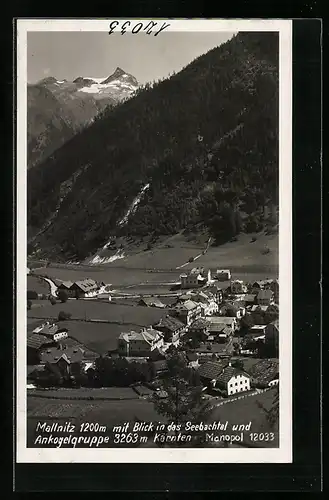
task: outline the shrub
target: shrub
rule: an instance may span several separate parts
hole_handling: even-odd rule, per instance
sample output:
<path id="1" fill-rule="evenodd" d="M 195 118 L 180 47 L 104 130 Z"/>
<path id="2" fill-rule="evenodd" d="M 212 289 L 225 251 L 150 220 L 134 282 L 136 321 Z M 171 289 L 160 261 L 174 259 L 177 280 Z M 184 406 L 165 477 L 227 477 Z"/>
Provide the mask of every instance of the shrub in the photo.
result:
<path id="1" fill-rule="evenodd" d="M 55 297 L 51 296 L 50 296 L 49 300 L 51 304 L 51 305 L 55 305 L 57 302 Z"/>
<path id="2" fill-rule="evenodd" d="M 188 262 L 192 263 L 194 261 L 194 257 L 190 257 L 188 261 Z"/>
<path id="3" fill-rule="evenodd" d="M 67 302 L 68 298 L 68 294 L 66 290 L 64 290 L 60 289 L 59 291 L 58 289 L 57 295 L 59 299 L 62 302 L 60 303 L 64 303 Z"/>
<path id="4" fill-rule="evenodd" d="M 58 321 L 63 321 L 71 319 L 72 315 L 71 313 L 63 311 L 60 311 L 58 315 Z"/>
<path id="5" fill-rule="evenodd" d="M 31 290 L 27 290 L 27 299 L 30 300 L 37 300 L 38 298 L 38 293 L 35 291 Z"/>
<path id="6" fill-rule="evenodd" d="M 256 238 L 255 236 L 251 238 L 251 241 L 252 243 L 256 241 L 257 240 L 257 236 Z"/>

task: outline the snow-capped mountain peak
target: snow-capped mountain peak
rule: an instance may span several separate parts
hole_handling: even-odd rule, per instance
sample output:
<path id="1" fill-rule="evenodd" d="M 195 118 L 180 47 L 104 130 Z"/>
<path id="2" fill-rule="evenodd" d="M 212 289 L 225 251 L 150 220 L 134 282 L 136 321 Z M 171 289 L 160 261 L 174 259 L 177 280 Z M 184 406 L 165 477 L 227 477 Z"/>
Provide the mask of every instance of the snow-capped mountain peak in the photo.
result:
<path id="1" fill-rule="evenodd" d="M 138 88 L 139 84 L 135 77 L 127 73 L 117 66 L 116 71 L 106 78 L 84 77 L 80 77 L 73 81 L 79 86 L 79 92 L 91 94 L 98 99 L 110 95 L 114 97 L 122 96 L 122 98 L 129 97 Z"/>

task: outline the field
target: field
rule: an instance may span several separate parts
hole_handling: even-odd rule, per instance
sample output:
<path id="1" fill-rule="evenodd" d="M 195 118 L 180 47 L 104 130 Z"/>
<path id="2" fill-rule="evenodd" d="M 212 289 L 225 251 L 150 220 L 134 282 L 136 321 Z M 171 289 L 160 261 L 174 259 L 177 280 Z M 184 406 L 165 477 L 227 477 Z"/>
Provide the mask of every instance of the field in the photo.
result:
<path id="1" fill-rule="evenodd" d="M 227 268 L 236 274 L 253 272 L 258 273 L 275 273 L 278 269 L 278 237 L 275 235 L 267 236 L 263 234 L 257 236 L 257 240 L 252 243 L 250 235 L 240 235 L 238 242 L 229 242 L 218 247 L 210 247 L 207 253 L 203 255 L 194 263 L 189 263 L 184 269 L 190 269 L 196 265 L 207 268 Z M 265 246 L 271 251 L 264 255 Z"/>
<path id="2" fill-rule="evenodd" d="M 28 391 L 28 399 L 31 398 L 61 399 L 70 400 L 68 399 L 77 400 L 84 400 L 90 398 L 101 400 L 125 400 L 138 399 L 139 397 L 133 389 L 129 387 L 109 387 L 107 388 L 100 388 L 92 389 L 88 388 L 68 389 L 57 389 L 43 390 L 35 389 Z"/>
<path id="3" fill-rule="evenodd" d="M 69 330 L 69 335 L 85 346 L 89 349 L 99 354 L 103 354 L 109 351 L 115 350 L 117 347 L 117 339 L 122 331 L 139 330 L 139 326 L 132 324 L 119 325 L 115 324 L 94 323 L 78 321 L 68 321 L 66 322 L 60 322 L 61 326 L 66 326 Z"/>
<path id="4" fill-rule="evenodd" d="M 107 401 L 84 401 L 86 400 L 73 401 L 53 399 L 47 399 L 27 396 L 27 401 L 27 447 L 34 447 L 34 441 L 37 434 L 36 427 L 38 423 L 47 421 L 52 424 L 55 421 L 63 425 L 68 419 L 78 427 L 82 423 L 89 422 L 93 422 L 106 427 L 106 432 L 104 435 L 113 437 L 113 426 L 122 424 L 126 422 L 133 422 L 137 419 L 147 422 L 151 421 L 156 422 L 164 420 L 155 412 L 152 402 L 150 403 L 143 399 Z"/>
<path id="5" fill-rule="evenodd" d="M 130 285 L 149 284 L 156 285 L 162 283 L 179 281 L 179 273 L 196 266 L 214 268 L 230 268 L 237 276 L 259 274 L 263 277 L 276 275 L 278 271 L 278 235 L 268 236 L 264 234 L 258 234 L 255 241 L 251 243 L 251 235 L 241 234 L 236 242 L 229 242 L 223 245 L 216 247 L 211 246 L 206 253 L 202 255 L 204 246 L 187 243 L 177 236 L 170 239 L 170 249 L 163 245 L 152 250 L 138 253 L 102 266 L 50 266 L 46 268 L 40 268 L 35 271 L 36 274 L 44 274 L 60 280 L 77 280 L 89 277 L 99 281 L 112 284 L 113 287 L 117 287 Z M 193 262 L 189 264 L 189 258 L 200 256 Z M 264 247 L 270 249 L 269 253 L 264 254 Z"/>
<path id="6" fill-rule="evenodd" d="M 113 323 L 131 323 L 136 325 L 145 326 L 149 325 L 157 321 L 166 314 L 166 309 L 151 308 L 139 306 L 133 306 L 117 304 L 113 304 L 110 302 L 103 302 L 95 300 L 78 300 L 72 299 L 64 303 L 51 304 L 28 311 L 28 318 L 57 319 L 59 312 L 64 311 L 72 314 L 72 319 L 83 320 L 96 320 L 107 321 Z"/>
<path id="7" fill-rule="evenodd" d="M 215 409 L 211 417 L 211 421 L 219 420 L 223 422 L 228 421 L 230 426 L 236 424 L 247 424 L 251 421 L 251 427 L 250 432 L 263 433 L 273 432 L 267 421 L 265 413 L 257 404 L 257 402 L 261 403 L 267 410 L 271 407 L 275 393 L 273 389 L 268 391 L 256 395 L 248 396 L 243 399 L 238 400 L 231 403 L 227 403 Z M 253 443 L 254 445 L 272 447 L 278 447 L 278 435 L 276 432 L 274 441 L 265 443 Z M 245 431 L 245 442 L 251 444 L 249 433 Z"/>
<path id="8" fill-rule="evenodd" d="M 50 290 L 48 283 L 44 280 L 35 276 L 28 275 L 27 278 L 27 290 L 30 290 L 35 291 L 39 294 L 49 294 Z"/>
<path id="9" fill-rule="evenodd" d="M 46 422 L 50 424 L 57 422 L 62 425 L 68 420 L 78 428 L 82 422 L 93 422 L 106 427 L 104 435 L 113 437 L 113 426 L 121 425 L 127 422 L 132 423 L 136 420 L 155 423 L 164 421 L 163 417 L 159 416 L 155 411 L 153 404 L 142 398 L 135 398 L 132 394 L 132 389 L 110 388 L 108 389 L 96 389 L 94 394 L 95 400 L 79 399 L 66 399 L 66 391 L 60 388 L 54 396 L 53 391 L 48 391 L 49 398 L 28 394 L 27 401 L 28 446 L 32 447 L 37 434 L 36 427 L 39 422 Z M 231 426 L 235 424 L 247 424 L 251 421 L 251 430 L 244 432 L 244 444 L 265 447 L 278 447 L 278 433 L 274 432 L 276 440 L 265 442 L 251 442 L 249 434 L 252 432 L 257 433 L 268 433 L 273 432 L 266 421 L 265 414 L 257 405 L 257 400 L 267 409 L 271 406 L 273 399 L 273 390 L 254 396 L 245 397 L 244 399 L 222 405 L 214 410 L 208 422 L 217 421 L 223 422 L 228 421 L 228 433 L 230 433 Z M 74 397 L 86 397 L 93 394 L 94 390 L 75 390 Z M 121 400 L 102 400 L 102 391 L 107 394 L 103 397 L 117 397 Z M 135 399 L 124 399 L 131 396 Z"/>
<path id="10" fill-rule="evenodd" d="M 118 263 L 117 266 L 100 267 L 80 266 L 74 269 L 61 267 L 50 266 L 36 270 L 35 274 L 48 276 L 50 278 L 56 279 L 64 281 L 67 280 L 75 281 L 90 278 L 99 282 L 103 281 L 107 284 L 111 284 L 114 288 L 117 287 L 143 283 L 149 283 L 154 284 L 166 282 L 176 282 L 179 278 L 179 271 L 173 271 L 167 270 L 163 272 L 149 272 L 145 269 L 135 269 L 133 270 L 120 267 Z"/>

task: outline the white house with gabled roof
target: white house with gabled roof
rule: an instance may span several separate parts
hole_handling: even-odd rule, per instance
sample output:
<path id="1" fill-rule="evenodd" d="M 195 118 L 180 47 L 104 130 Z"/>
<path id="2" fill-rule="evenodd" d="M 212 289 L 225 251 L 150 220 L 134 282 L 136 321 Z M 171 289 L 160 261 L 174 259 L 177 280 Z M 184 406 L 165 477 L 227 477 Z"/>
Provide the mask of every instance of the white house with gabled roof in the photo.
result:
<path id="1" fill-rule="evenodd" d="M 148 356 L 154 349 L 161 348 L 164 344 L 164 339 L 162 333 L 152 328 L 145 328 L 138 332 L 134 331 L 126 332 L 121 333 L 118 339 L 118 353 L 123 356 Z"/>

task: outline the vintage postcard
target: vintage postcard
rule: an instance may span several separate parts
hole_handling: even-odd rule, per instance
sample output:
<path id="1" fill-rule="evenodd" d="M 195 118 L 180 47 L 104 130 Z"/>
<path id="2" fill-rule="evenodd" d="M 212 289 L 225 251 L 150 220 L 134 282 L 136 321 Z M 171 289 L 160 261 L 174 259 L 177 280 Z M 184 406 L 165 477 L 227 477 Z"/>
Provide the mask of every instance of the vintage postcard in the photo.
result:
<path id="1" fill-rule="evenodd" d="M 292 20 L 255 20 L 17 19 L 17 239 L 16 428 L 17 462 L 277 463 L 292 462 Z"/>

